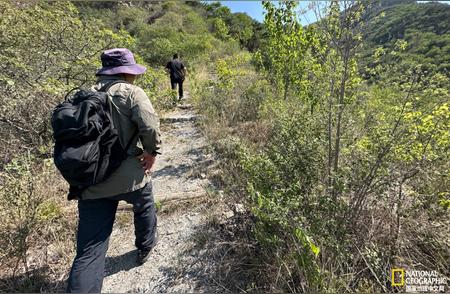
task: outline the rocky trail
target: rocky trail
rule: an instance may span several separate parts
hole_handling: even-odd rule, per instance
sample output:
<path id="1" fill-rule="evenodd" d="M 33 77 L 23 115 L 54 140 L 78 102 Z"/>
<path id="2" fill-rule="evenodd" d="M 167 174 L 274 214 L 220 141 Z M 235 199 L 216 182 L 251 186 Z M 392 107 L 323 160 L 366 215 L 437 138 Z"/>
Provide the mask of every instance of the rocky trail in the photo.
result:
<path id="1" fill-rule="evenodd" d="M 166 114 L 161 118 L 162 148 L 162 155 L 158 157 L 153 173 L 153 186 L 155 199 L 159 206 L 158 217 L 158 227 L 159 241 L 145 264 L 140 267 L 135 261 L 137 252 L 134 246 L 134 231 L 131 208 L 125 204 L 120 204 L 110 243 L 106 261 L 105 278 L 102 291 L 111 293 L 136 292 L 217 292 L 226 290 L 217 282 L 216 273 L 219 256 L 210 242 L 213 234 L 210 230 L 211 212 L 210 201 L 214 196 L 214 188 L 206 176 L 214 170 L 214 157 L 208 150 L 205 139 L 196 126 L 197 117 L 191 106 L 184 104 L 177 107 L 173 112 Z"/>

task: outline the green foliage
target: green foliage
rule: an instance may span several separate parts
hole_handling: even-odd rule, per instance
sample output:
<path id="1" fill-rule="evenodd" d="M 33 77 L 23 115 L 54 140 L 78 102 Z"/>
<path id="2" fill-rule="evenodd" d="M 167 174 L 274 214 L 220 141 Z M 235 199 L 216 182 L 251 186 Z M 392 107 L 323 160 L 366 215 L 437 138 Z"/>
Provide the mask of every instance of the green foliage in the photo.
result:
<path id="1" fill-rule="evenodd" d="M 58 267 L 62 267 L 65 272 L 74 253 L 73 238 L 77 220 L 75 211 L 76 207 L 67 203 L 66 196 L 62 191 L 64 187 L 62 179 L 53 164 L 52 160 L 43 160 L 28 153 L 17 157 L 4 167 L 0 173 L 0 216 L 3 220 L 0 224 L 0 244 L 2 251 L 0 258 L 0 265 L 2 269 L 2 289 L 11 292 L 21 291 L 25 292 L 48 291 L 56 291 L 56 287 L 62 287 L 62 281 L 53 281 L 49 283 L 51 275 L 58 271 Z"/>
<path id="2" fill-rule="evenodd" d="M 207 17 L 213 20 L 213 31 L 217 32 L 218 25 L 222 33 L 226 31 L 233 38 L 240 43 L 241 47 L 246 48 L 253 52 L 259 48 L 260 44 L 260 40 L 263 36 L 264 29 L 260 24 L 245 13 L 232 13 L 228 7 L 222 5 L 218 2 L 214 2 L 206 5 L 206 13 Z M 217 36 L 222 39 L 221 35 Z"/>
<path id="3" fill-rule="evenodd" d="M 261 57 L 261 62 L 268 78 L 283 94 L 285 100 L 291 95 L 302 95 L 303 98 L 310 96 L 308 92 L 309 88 L 308 81 L 305 77 L 310 73 L 305 70 L 312 69 L 309 49 L 317 43 L 317 38 L 312 30 L 304 29 L 300 23 L 295 12 L 296 2 L 281 2 L 278 7 L 266 0 L 263 4 L 267 12 L 265 16 L 265 25 L 267 32 L 267 36 L 264 47 L 259 53 Z"/>
<path id="4" fill-rule="evenodd" d="M 223 58 L 217 60 L 215 64 L 215 71 L 216 77 L 215 81 L 208 80 L 192 93 L 198 100 L 196 101 L 200 111 L 207 114 L 208 120 L 207 124 L 235 125 L 241 122 L 251 121 L 257 119 L 259 108 L 262 102 L 272 94 L 270 84 L 259 75 L 256 74 L 250 64 L 251 58 L 250 54 L 243 52 L 241 54 Z"/>
<path id="5" fill-rule="evenodd" d="M 367 107 L 363 116 L 365 125 L 368 130 L 358 146 L 362 150 L 366 151 L 365 158 L 372 158 L 373 162 L 379 161 L 380 153 L 383 149 L 384 162 L 389 163 L 379 170 L 380 176 L 384 177 L 386 173 L 391 174 L 395 171 L 402 182 L 409 181 L 409 185 L 414 187 L 414 202 L 427 206 L 433 206 L 439 211 L 436 206 L 442 198 L 438 195 L 444 195 L 449 188 L 437 182 L 448 183 L 448 165 L 444 158 L 448 157 L 449 151 L 449 133 L 450 125 L 448 105 L 449 92 L 448 87 L 448 76 L 439 73 L 429 72 L 413 64 L 407 66 L 403 64 L 380 63 L 377 67 L 380 87 L 372 87 L 372 92 L 367 101 Z M 379 59 L 394 54 L 401 58 L 399 53 L 379 50 L 374 58 Z M 403 74 L 403 78 L 399 78 L 400 72 Z M 405 76 L 410 78 L 406 81 Z M 414 181 L 409 179 L 415 177 Z"/>
<path id="6" fill-rule="evenodd" d="M 249 42 L 254 33 L 253 26 L 254 20 L 245 13 L 235 13 L 231 19 L 229 24 L 230 28 L 230 34 L 244 46 Z"/>
<path id="7" fill-rule="evenodd" d="M 161 201 L 157 200 L 159 201 L 155 201 L 155 205 L 156 211 L 160 211 L 161 210 L 163 205 L 162 205 Z"/>
<path id="8" fill-rule="evenodd" d="M 229 37 L 229 29 L 225 23 L 221 18 L 214 18 L 213 21 L 213 26 L 214 32 L 217 37 L 218 38 L 222 40 L 227 40 Z"/>
<path id="9" fill-rule="evenodd" d="M 208 121 L 206 129 L 230 162 L 227 170 L 230 174 L 228 189 L 235 196 L 232 201 L 241 201 L 247 204 L 255 225 L 254 233 L 274 274 L 266 273 L 272 287 L 281 291 L 322 291 L 339 292 L 352 290 L 389 291 L 386 270 L 399 264 L 426 264 L 425 268 L 435 268 L 444 273 L 449 257 L 447 252 L 450 245 L 435 226 L 448 227 L 449 143 L 448 77 L 420 58 L 427 55 L 439 58 L 445 41 L 440 38 L 434 43 L 432 35 L 404 29 L 406 37 L 393 39 L 390 46 L 377 46 L 363 77 L 358 70 L 364 27 L 362 21 L 368 18 L 364 1 L 340 3 L 336 1 L 320 5 L 327 15 L 320 22 L 306 29 L 299 25 L 294 2 L 284 2 L 277 5 L 265 1 L 267 38 L 261 50 L 252 57 L 261 70 L 258 88 L 247 87 L 242 98 L 242 80 L 251 76 L 248 72 L 242 75 L 228 58 L 216 62 L 217 82 L 211 82 L 200 109 Z M 417 49 L 409 42 L 420 37 L 425 39 L 424 46 L 441 48 L 417 51 L 418 59 L 410 52 Z M 258 102 L 258 110 L 254 113 L 234 107 L 253 100 Z M 422 247 L 426 243 L 433 247 L 432 258 L 429 250 Z M 399 244 L 410 244 L 403 250 Z"/>
<path id="10" fill-rule="evenodd" d="M 147 25 L 146 21 L 149 16 L 147 11 L 144 10 L 137 7 L 132 7 L 120 6 L 115 14 L 114 18 L 116 23 L 118 27 L 127 30 L 132 36 L 136 36 L 139 32 L 141 30 Z"/>
<path id="11" fill-rule="evenodd" d="M 376 48 L 383 48 L 394 49 L 397 40 L 405 40 L 409 43 L 402 55 L 404 64 L 412 63 L 426 65 L 429 71 L 444 73 L 448 75 L 450 71 L 449 65 L 450 61 L 448 51 L 450 47 L 450 38 L 448 21 L 445 21 L 450 18 L 450 5 L 439 3 L 423 3 L 407 2 L 405 1 L 401 3 L 393 3 L 387 2 L 383 3 L 379 6 L 374 6 L 373 11 L 367 15 L 368 20 L 367 29 L 364 37 L 367 41 L 362 51 L 362 65 L 372 67 L 374 62 L 372 56 Z M 394 64 L 395 60 L 384 61 Z"/>
<path id="12" fill-rule="evenodd" d="M 323 162 L 321 160 L 324 151 L 321 136 L 318 129 L 309 125 L 312 121 L 300 111 L 291 108 L 292 105 L 282 102 L 274 103 L 266 100 L 266 115 L 270 115 L 274 124 L 271 134 L 263 149 L 255 154 L 250 151 L 242 151 L 241 162 L 244 171 L 248 178 L 248 192 L 251 198 L 252 212 L 257 218 L 257 235 L 260 241 L 283 258 L 279 262 L 286 262 L 291 276 L 299 275 L 305 279 L 308 289 L 321 289 L 322 285 L 320 271 L 316 259 L 320 252 L 319 248 L 313 240 L 310 229 L 323 225 L 323 215 L 319 215 L 313 204 L 319 200 L 316 193 Z M 314 239 L 323 237 L 316 234 Z"/>
<path id="13" fill-rule="evenodd" d="M 9 161 L 13 156 L 13 152 L 22 152 L 26 147 L 39 150 L 39 146 L 47 144 L 50 139 L 49 113 L 56 103 L 62 100 L 65 92 L 76 86 L 88 85 L 93 82 L 96 69 L 100 66 L 99 55 L 102 50 L 111 47 L 133 47 L 134 41 L 126 32 L 120 30 L 116 32 L 102 26 L 97 19 L 80 19 L 77 8 L 69 2 L 59 2 L 32 4 L 25 8 L 20 8 L 10 1 L 0 1 L 0 9 L 3 16 L 0 21 L 0 61 L 2 65 L 2 70 L 0 74 L 0 113 L 1 135 L 4 140 L 0 146 L 0 150 L 4 161 Z M 33 22 L 33 26 L 27 25 Z"/>
<path id="14" fill-rule="evenodd" d="M 40 204 L 37 210 L 38 210 L 37 215 L 38 220 L 43 221 L 50 221 L 58 218 L 62 216 L 62 213 L 61 208 L 56 202 L 51 200 L 47 200 Z"/>
<path id="15" fill-rule="evenodd" d="M 188 83 L 195 84 L 197 72 L 201 72 L 207 62 L 215 63 L 220 57 L 230 62 L 229 56 L 240 51 L 239 43 L 231 37 L 217 38 L 209 30 L 210 21 L 202 16 L 203 6 L 189 6 L 178 2 L 126 4 L 122 3 L 74 3 L 67 1 L 23 3 L 19 1 L 0 0 L 0 59 L 2 66 L 0 77 L 0 148 L 2 164 L 0 168 L 0 214 L 3 220 L 0 229 L 2 253 L 0 257 L 2 281 L 13 281 L 5 289 L 24 292 L 55 291 L 40 283 L 40 279 L 49 280 L 56 272 L 60 277 L 67 270 L 73 250 L 73 234 L 76 224 L 76 216 L 73 205 L 66 203 L 67 186 L 48 159 L 52 153 L 50 114 L 55 105 L 61 102 L 66 92 L 76 86 L 90 87 L 94 82 L 96 70 L 101 66 L 99 58 L 103 50 L 116 47 L 127 47 L 133 51 L 136 61 L 147 66 L 147 72 L 136 80 L 136 84 L 144 89 L 158 111 L 173 108 L 174 96 L 169 86 L 169 79 L 162 67 L 174 52 L 180 52 L 188 67 Z M 229 67 L 249 67 L 249 55 L 243 54 L 239 62 Z M 252 77 L 242 90 L 242 94 L 256 78 Z M 251 109 L 262 97 L 245 105 Z M 41 266 L 52 272 L 38 270 Z M 235 79 L 243 79 L 244 72 Z M 23 274 L 23 281 L 15 278 Z M 211 75 L 205 78 L 211 81 Z"/>
<path id="16" fill-rule="evenodd" d="M 174 53 L 179 53 L 189 64 L 202 57 L 213 48 L 214 38 L 208 31 L 208 25 L 204 19 L 196 12 L 193 9 L 181 4 L 172 3 L 170 6 L 163 8 L 161 15 L 150 25 L 140 26 L 135 35 L 139 41 L 137 46 L 141 51 L 145 60 L 151 64 L 157 66 L 164 66 Z"/>
<path id="17" fill-rule="evenodd" d="M 43 194 L 39 192 L 38 187 L 42 185 L 42 181 L 49 176 L 53 168 L 44 162 L 36 167 L 34 165 L 34 159 L 29 153 L 26 156 L 18 157 L 5 166 L 0 176 L 2 187 L 0 190 L 0 216 L 2 220 L 0 227 L 0 245 L 2 249 L 2 255 L 0 258 L 0 264 L 6 268 L 16 270 L 20 264 L 26 268 L 28 267 L 27 258 L 29 249 L 38 232 L 43 224 L 61 216 L 61 211 L 58 205 L 45 199 Z"/>
<path id="18" fill-rule="evenodd" d="M 15 270 L 21 265 L 26 268 L 31 248 L 71 239 L 67 232 L 72 226 L 60 201 L 63 188 L 47 184 L 58 178 L 50 161 L 41 159 L 51 154 L 49 112 L 69 88 L 93 83 L 95 70 L 100 67 L 99 54 L 104 48 L 127 47 L 134 51 L 137 63 L 147 64 L 148 72 L 137 80 L 158 110 L 171 109 L 174 96 L 162 67 L 174 52 L 179 52 L 189 67 L 189 91 L 203 117 L 201 124 L 225 160 L 219 163 L 224 169 L 225 190 L 234 197 L 230 203 L 243 202 L 254 224 L 251 236 L 267 270 L 261 280 L 268 281 L 272 290 L 297 292 L 390 291 L 386 270 L 396 266 L 420 264 L 425 268 L 448 273 L 448 236 L 450 123 L 448 65 L 449 50 L 447 5 L 387 2 L 366 12 L 366 1 L 318 3 L 326 17 L 306 28 L 299 24 L 296 2 L 263 3 L 267 11 L 264 25 L 241 13 L 233 13 L 219 3 L 135 2 L 131 5 L 113 2 L 103 3 L 40 2 L 17 6 L 17 1 L 4 1 L 0 2 L 0 65 L 0 95 L 1 153 L 4 164 L 0 172 L 0 246 L 4 250 L 0 262 L 3 267 Z M 253 54 L 240 49 L 260 50 Z"/>

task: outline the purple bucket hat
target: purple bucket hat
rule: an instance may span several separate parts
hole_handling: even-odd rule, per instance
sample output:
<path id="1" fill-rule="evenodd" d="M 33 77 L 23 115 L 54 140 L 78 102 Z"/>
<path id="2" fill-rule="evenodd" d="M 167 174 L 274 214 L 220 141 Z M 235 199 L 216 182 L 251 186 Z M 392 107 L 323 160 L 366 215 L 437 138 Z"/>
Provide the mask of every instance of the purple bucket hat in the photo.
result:
<path id="1" fill-rule="evenodd" d="M 146 67 L 136 64 L 134 57 L 131 51 L 125 48 L 115 48 L 104 51 L 101 56 L 102 65 L 101 69 L 97 71 L 96 75 L 106 75 L 127 74 L 138 75 L 142 74 L 146 71 Z"/>

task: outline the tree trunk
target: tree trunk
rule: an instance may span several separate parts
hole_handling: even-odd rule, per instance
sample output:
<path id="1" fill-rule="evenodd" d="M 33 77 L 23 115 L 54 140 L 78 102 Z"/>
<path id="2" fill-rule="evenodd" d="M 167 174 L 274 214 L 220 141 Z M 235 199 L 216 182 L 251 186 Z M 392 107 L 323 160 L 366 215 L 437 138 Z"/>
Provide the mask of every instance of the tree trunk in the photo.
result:
<path id="1" fill-rule="evenodd" d="M 287 98 L 289 87 L 289 78 L 287 77 L 285 77 L 284 90 L 284 100 L 287 100 Z"/>
<path id="2" fill-rule="evenodd" d="M 349 51 L 347 47 L 344 54 L 344 71 L 341 78 L 339 93 L 338 102 L 338 110 L 336 126 L 336 132 L 334 153 L 333 174 L 333 197 L 335 201 L 337 198 L 336 175 L 337 176 L 339 165 L 340 148 L 341 134 L 341 125 L 342 115 L 344 108 L 345 90 L 348 72 Z"/>
<path id="3" fill-rule="evenodd" d="M 328 120 L 327 124 L 328 124 L 327 128 L 328 146 L 328 155 L 327 176 L 327 183 L 328 193 L 332 193 L 333 189 L 332 188 L 333 183 L 332 182 L 332 163 L 333 159 L 332 148 L 332 101 L 334 89 L 334 85 L 335 81 L 332 77 L 330 89 L 330 93 L 328 99 Z"/>

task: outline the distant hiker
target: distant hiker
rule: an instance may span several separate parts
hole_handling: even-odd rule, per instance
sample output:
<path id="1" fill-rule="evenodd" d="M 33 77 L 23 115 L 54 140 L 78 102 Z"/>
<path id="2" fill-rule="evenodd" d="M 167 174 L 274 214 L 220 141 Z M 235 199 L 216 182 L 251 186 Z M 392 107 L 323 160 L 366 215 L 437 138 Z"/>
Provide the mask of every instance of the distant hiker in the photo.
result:
<path id="1" fill-rule="evenodd" d="M 79 218 L 77 237 L 77 251 L 70 274 L 68 282 L 67 292 L 101 292 L 104 275 L 105 258 L 118 204 L 122 200 L 133 205 L 135 233 L 135 245 L 138 249 L 137 262 L 142 265 L 148 258 L 150 252 L 156 244 L 157 240 L 156 231 L 157 222 L 150 171 L 160 148 L 159 119 L 149 99 L 143 89 L 132 84 L 137 76 L 142 74 L 147 70 L 144 66 L 136 64 L 132 52 L 124 48 L 118 48 L 105 51 L 101 55 L 102 68 L 95 74 L 98 78 L 97 84 L 92 87 L 91 91 L 105 91 L 110 103 L 112 120 L 119 137 L 121 144 L 126 152 L 125 158 L 114 172 L 102 182 L 88 187 L 82 191 L 78 204 Z"/>
<path id="2" fill-rule="evenodd" d="M 179 58 L 178 54 L 174 54 L 173 59 L 169 61 L 166 65 L 166 70 L 169 72 L 171 85 L 172 90 L 175 90 L 178 83 L 178 86 L 179 100 L 183 99 L 183 83 L 185 79 L 186 75 L 186 68 L 183 63 Z"/>

